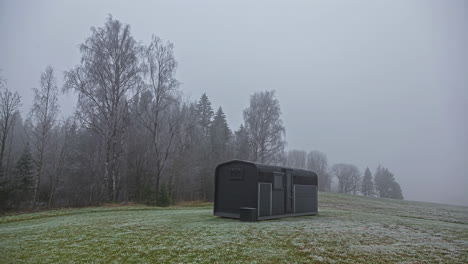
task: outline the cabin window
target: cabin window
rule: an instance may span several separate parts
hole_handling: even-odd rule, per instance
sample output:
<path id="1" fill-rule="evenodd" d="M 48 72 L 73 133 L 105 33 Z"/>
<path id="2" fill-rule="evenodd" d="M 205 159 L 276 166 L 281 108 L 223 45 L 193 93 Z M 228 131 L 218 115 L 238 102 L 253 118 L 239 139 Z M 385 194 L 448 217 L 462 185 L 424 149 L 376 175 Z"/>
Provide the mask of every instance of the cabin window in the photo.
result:
<path id="1" fill-rule="evenodd" d="M 240 181 L 244 180 L 244 172 L 242 168 L 231 168 L 230 171 L 230 178 L 228 178 L 232 181 Z"/>
<path id="2" fill-rule="evenodd" d="M 283 179 L 284 173 L 276 173 L 275 171 L 273 179 L 273 189 L 278 190 L 282 190 L 283 188 Z"/>

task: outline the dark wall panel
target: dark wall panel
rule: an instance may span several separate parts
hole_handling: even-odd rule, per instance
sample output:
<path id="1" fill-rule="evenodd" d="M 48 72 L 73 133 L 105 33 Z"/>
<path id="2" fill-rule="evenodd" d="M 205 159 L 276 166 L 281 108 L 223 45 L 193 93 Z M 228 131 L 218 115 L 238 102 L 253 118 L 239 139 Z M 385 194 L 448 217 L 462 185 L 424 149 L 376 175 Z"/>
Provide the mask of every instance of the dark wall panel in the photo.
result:
<path id="1" fill-rule="evenodd" d="M 272 212 L 272 195 L 271 191 L 272 187 L 271 184 L 261 183 L 259 183 L 259 216 L 270 216 Z"/>
<path id="2" fill-rule="evenodd" d="M 273 190 L 273 192 L 272 199 L 273 197 L 272 206 L 272 214 L 275 215 L 280 215 L 285 213 L 284 205 L 285 205 L 284 199 L 285 193 L 284 195 L 284 190 Z"/>
<path id="3" fill-rule="evenodd" d="M 295 196 L 295 213 L 300 213 L 317 212 L 317 188 L 316 186 L 304 185 L 295 185 L 294 188 L 295 188 L 294 192 Z"/>
<path id="4" fill-rule="evenodd" d="M 216 181 L 216 187 L 215 208 L 217 212 L 239 214 L 240 207 L 251 207 L 255 208 L 257 205 L 257 175 L 255 167 L 243 164 L 229 164 L 220 168 Z"/>

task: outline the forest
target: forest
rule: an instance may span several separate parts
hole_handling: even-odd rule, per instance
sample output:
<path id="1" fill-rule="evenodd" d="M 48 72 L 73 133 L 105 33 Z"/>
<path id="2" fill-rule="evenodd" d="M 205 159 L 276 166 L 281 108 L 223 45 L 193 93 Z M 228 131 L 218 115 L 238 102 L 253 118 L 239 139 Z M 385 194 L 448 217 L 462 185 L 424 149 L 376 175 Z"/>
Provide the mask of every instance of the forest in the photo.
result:
<path id="1" fill-rule="evenodd" d="M 326 154 L 320 151 L 287 149 L 286 130 L 282 120 L 280 102 L 274 91 L 259 91 L 251 95 L 249 105 L 243 112 L 244 123 L 236 129 L 230 128 L 221 106 L 215 108 L 206 93 L 195 101 L 185 99 L 182 85 L 176 78 L 177 63 L 173 44 L 154 35 L 149 43 L 143 43 L 132 36 L 130 26 L 109 16 L 103 26 L 91 28 L 90 35 L 78 46 L 82 59 L 63 73 L 64 83 L 57 83 L 58 74 L 51 65 L 38 74 L 38 86 L 31 89 L 34 99 L 29 113 L 21 113 L 22 101 L 20 95 L 8 86 L 8 80 L 0 78 L 0 211 L 85 206 L 112 203 L 144 203 L 149 205 L 166 206 L 182 201 L 213 201 L 214 170 L 217 164 L 227 160 L 236 159 L 308 169 L 319 174 L 319 190 L 396 199 L 403 199 L 402 191 L 389 168 L 380 166 L 373 172 L 367 167 L 363 173 L 356 165 L 344 163 L 329 164 Z M 62 93 L 74 93 L 77 97 L 76 111 L 70 116 L 61 118 L 58 97 Z"/>

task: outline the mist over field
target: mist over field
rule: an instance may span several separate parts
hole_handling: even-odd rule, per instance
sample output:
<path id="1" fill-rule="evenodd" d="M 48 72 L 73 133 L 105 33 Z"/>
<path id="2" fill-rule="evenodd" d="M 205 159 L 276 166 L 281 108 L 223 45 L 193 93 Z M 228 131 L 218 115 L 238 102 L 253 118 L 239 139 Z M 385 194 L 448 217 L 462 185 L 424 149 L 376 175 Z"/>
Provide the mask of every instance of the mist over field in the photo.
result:
<path id="1" fill-rule="evenodd" d="M 333 164 L 354 164 L 363 176 L 367 166 L 374 175 L 379 165 L 389 169 L 401 187 L 405 200 L 411 200 L 468 205 L 468 31 L 468 2 L 460 0 L 448 1 L 403 1 L 234 1 L 230 2 L 208 1 L 73 1 L 0 1 L 0 76 L 5 80 L 4 87 L 21 95 L 20 113 L 23 121 L 30 117 L 35 104 L 32 88 L 40 88 L 41 74 L 51 77 L 47 67 L 52 66 L 59 92 L 56 119 L 65 120 L 79 110 L 83 113 L 92 112 L 91 108 L 76 108 L 80 84 L 71 74 L 87 55 L 78 47 L 93 35 L 90 27 L 101 28 L 109 21 L 109 14 L 124 25 L 128 24 L 136 45 L 165 44 L 171 41 L 175 63 L 173 76 L 165 81 L 172 87 L 172 77 L 178 81 L 177 94 L 179 102 L 188 102 L 186 109 L 180 103 L 169 115 L 175 124 L 185 127 L 192 127 L 176 120 L 190 120 L 190 107 L 199 111 L 206 93 L 214 113 L 208 121 L 218 120 L 223 129 L 223 114 L 229 127 L 230 143 L 238 153 L 234 139 L 241 124 L 248 126 L 245 109 L 255 109 L 252 100 L 253 95 L 265 91 L 275 91 L 273 98 L 279 102 L 284 135 L 278 142 L 285 150 L 318 151 L 327 155 L 332 187 L 339 184 Z M 102 179 L 94 180 L 91 175 L 102 175 L 109 169 L 119 175 L 139 175 L 137 156 L 122 155 L 115 166 L 104 167 L 105 138 L 77 131 L 84 143 L 70 143 L 85 154 L 73 158 L 72 166 L 65 166 L 63 175 L 74 175 L 70 182 L 77 183 L 86 182 L 86 193 L 75 194 L 80 197 L 79 203 L 107 201 L 100 196 Z M 196 137 L 180 132 L 176 143 L 166 168 L 142 167 L 147 174 L 161 176 L 161 186 L 175 186 L 171 174 L 175 181 L 185 182 L 187 168 L 200 162 L 191 154 L 209 150 L 182 148 L 189 141 L 196 145 Z M 43 197 L 38 187 L 38 200 L 51 204 L 55 198 L 60 201 L 65 190 L 48 183 L 58 180 L 49 175 L 62 175 L 55 170 L 59 165 L 44 166 Z M 119 184 L 113 191 L 114 200 L 128 200 L 137 183 L 116 179 Z M 209 190 L 188 185 L 177 189 L 183 199 L 210 198 Z M 122 153 L 141 148 L 138 141 L 127 140 L 122 147 Z M 145 129 L 145 124 L 137 124 L 134 116 L 131 128 L 124 131 L 133 135 Z M 17 152 L 10 154 L 18 160 L 28 137 L 21 134 Z M 141 155 L 147 164 L 151 151 L 158 151 L 164 142 Z M 86 168 L 88 180 L 79 177 L 75 168 Z M 211 165 L 195 171 L 202 176 L 211 173 Z M 148 115 L 146 124 L 155 125 L 157 116 Z M 67 129 L 58 131 L 57 143 L 65 137 Z M 46 149 L 65 149 L 59 142 L 57 146 L 50 143 Z M 187 164 L 174 157 L 194 157 Z M 93 151 L 83 150 L 78 146 L 97 147 Z M 220 105 L 224 113 L 213 119 Z M 67 82 L 68 93 L 60 93 Z M 222 154 L 230 158 L 232 153 L 227 151 Z M 160 38 L 160 43 L 152 38 L 153 34 Z M 150 66 L 149 50 L 145 58 Z M 151 83 L 145 74 L 144 83 Z M 31 143 L 33 155 L 37 148 Z M 116 137 L 123 141 L 130 137 Z M 43 159 L 54 159 L 46 154 Z"/>

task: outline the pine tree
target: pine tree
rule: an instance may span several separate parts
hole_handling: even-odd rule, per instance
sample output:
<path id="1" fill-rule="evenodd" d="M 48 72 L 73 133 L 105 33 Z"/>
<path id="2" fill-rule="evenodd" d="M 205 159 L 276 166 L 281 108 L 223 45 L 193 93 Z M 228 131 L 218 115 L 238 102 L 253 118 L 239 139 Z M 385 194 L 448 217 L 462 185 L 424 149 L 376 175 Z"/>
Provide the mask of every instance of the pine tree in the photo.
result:
<path id="1" fill-rule="evenodd" d="M 384 169 L 380 164 L 377 168 L 375 174 L 374 172 L 374 176 L 375 188 L 378 196 L 382 198 L 385 197 L 385 190 Z"/>
<path id="2" fill-rule="evenodd" d="M 210 102 L 206 93 L 203 93 L 199 101 L 196 106 L 195 110 L 197 114 L 198 118 L 198 122 L 201 127 L 203 131 L 205 136 L 209 136 L 209 128 L 211 124 L 214 113 Z"/>
<path id="3" fill-rule="evenodd" d="M 231 137 L 231 132 L 227 123 L 225 115 L 221 107 L 220 106 L 210 126 L 210 135 L 212 147 L 212 153 L 216 161 L 217 162 L 223 159 L 227 158 L 228 147 L 229 141 Z"/>
<path id="4" fill-rule="evenodd" d="M 204 93 L 198 102 L 195 107 L 197 126 L 200 130 L 201 137 L 200 137 L 196 147 L 197 151 L 197 170 L 194 174 L 199 184 L 200 199 L 205 200 L 213 200 L 213 179 L 212 175 L 214 168 L 211 161 L 212 155 L 212 149 L 210 135 L 210 130 L 214 115 L 212 107 L 207 95 Z"/>
<path id="5" fill-rule="evenodd" d="M 247 131 L 243 125 L 241 124 L 239 128 L 240 129 L 235 132 L 235 157 L 236 159 L 245 160 L 249 160 L 250 158 L 251 151 L 251 147 L 249 143 L 249 136 Z"/>
<path id="6" fill-rule="evenodd" d="M 23 151 L 23 152 L 16 164 L 15 168 L 14 173 L 15 178 L 13 182 L 14 186 L 11 194 L 13 203 L 17 209 L 22 202 L 29 200 L 31 193 L 32 186 L 33 182 L 33 167 L 34 162 L 28 143 Z"/>
<path id="7" fill-rule="evenodd" d="M 390 195 L 392 199 L 397 199 L 402 200 L 404 199 L 400 185 L 396 182 L 393 182 L 391 185 Z"/>
<path id="8" fill-rule="evenodd" d="M 172 204 L 172 197 L 168 187 L 166 184 L 162 184 L 160 190 L 159 190 L 156 204 L 157 206 L 166 207 Z"/>
<path id="9" fill-rule="evenodd" d="M 403 199 L 403 195 L 399 184 L 395 180 L 394 175 L 390 172 L 388 168 L 385 168 L 379 165 L 375 173 L 375 186 L 378 193 L 379 197 L 384 198 Z"/>
<path id="10" fill-rule="evenodd" d="M 22 155 L 21 156 L 17 162 L 15 172 L 16 176 L 22 180 L 27 179 L 31 180 L 33 168 L 33 160 L 31 152 L 29 146 L 29 144 L 27 144 L 23 151 Z"/>
<path id="11" fill-rule="evenodd" d="M 364 176 L 362 182 L 362 192 L 364 196 L 372 196 L 374 193 L 374 183 L 372 177 L 372 175 L 368 167 L 367 167 L 365 171 Z"/>

